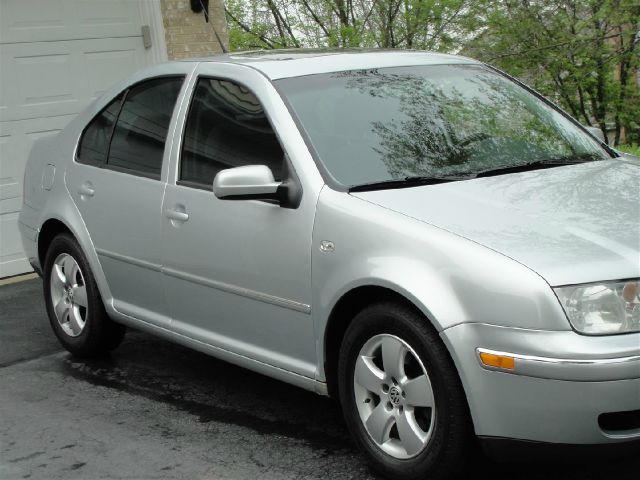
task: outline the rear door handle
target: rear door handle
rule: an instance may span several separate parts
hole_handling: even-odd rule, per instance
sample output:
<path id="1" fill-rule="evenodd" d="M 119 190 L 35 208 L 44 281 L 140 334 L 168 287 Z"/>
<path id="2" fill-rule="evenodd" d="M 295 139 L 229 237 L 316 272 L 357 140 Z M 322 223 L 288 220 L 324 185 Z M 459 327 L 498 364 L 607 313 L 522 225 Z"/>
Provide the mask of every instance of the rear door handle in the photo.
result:
<path id="1" fill-rule="evenodd" d="M 81 185 L 78 189 L 78 194 L 82 197 L 92 197 L 95 195 L 95 191 L 92 186 L 91 182 L 86 182 Z"/>
<path id="2" fill-rule="evenodd" d="M 173 209 L 165 209 L 164 213 L 166 217 L 173 221 L 184 222 L 188 221 L 189 217 L 189 216 L 186 212 Z"/>

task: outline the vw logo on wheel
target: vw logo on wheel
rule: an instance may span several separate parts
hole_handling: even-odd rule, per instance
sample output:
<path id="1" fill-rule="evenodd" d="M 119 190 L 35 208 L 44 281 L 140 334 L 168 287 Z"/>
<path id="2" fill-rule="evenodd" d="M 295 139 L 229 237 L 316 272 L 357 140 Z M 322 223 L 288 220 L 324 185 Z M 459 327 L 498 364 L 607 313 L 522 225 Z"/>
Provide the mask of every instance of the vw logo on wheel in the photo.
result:
<path id="1" fill-rule="evenodd" d="M 400 403 L 401 399 L 401 394 L 400 390 L 396 387 L 394 385 L 389 391 L 389 397 L 393 405 L 397 405 Z"/>

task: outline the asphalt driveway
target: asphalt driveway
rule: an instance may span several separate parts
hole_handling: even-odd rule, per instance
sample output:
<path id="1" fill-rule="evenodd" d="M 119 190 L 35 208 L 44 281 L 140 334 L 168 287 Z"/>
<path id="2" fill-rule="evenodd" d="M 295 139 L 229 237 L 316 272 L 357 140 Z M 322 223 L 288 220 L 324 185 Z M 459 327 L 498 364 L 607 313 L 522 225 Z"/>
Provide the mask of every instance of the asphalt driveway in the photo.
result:
<path id="1" fill-rule="evenodd" d="M 139 332 L 129 331 L 125 342 L 110 357 L 96 361 L 81 361 L 62 351 L 49 328 L 42 299 L 40 279 L 0 287 L 0 479 L 171 479 L 375 479 L 350 441 L 335 402 Z M 469 477 L 500 479 L 636 479 L 640 468 L 639 459 L 612 460 L 594 464 L 592 459 L 562 464 L 542 462 L 495 464 L 479 454 L 467 467 Z"/>

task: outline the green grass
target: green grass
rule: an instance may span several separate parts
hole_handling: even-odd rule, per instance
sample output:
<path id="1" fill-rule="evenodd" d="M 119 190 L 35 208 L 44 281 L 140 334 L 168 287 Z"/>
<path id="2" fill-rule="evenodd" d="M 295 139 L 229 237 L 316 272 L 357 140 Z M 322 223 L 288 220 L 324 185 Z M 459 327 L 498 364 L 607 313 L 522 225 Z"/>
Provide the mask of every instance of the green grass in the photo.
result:
<path id="1" fill-rule="evenodd" d="M 619 145 L 616 149 L 630 154 L 635 156 L 640 157 L 640 145 L 636 144 L 627 144 L 623 145 Z"/>

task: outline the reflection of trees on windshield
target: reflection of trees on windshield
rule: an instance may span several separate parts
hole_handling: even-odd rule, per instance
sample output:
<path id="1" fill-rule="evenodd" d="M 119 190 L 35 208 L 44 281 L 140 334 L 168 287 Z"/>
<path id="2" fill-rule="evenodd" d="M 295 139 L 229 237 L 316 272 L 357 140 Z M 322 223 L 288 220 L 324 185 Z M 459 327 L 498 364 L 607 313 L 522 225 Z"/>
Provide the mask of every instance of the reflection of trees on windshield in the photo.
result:
<path id="1" fill-rule="evenodd" d="M 471 67 L 469 75 L 427 77 L 416 73 L 403 73 L 396 69 L 341 72 L 334 76 L 346 80 L 345 87 L 390 103 L 387 111 L 392 113 L 386 120 L 375 119 L 371 123 L 371 131 L 378 139 L 371 147 L 386 165 L 390 177 L 454 175 L 538 161 L 580 157 L 585 160 L 591 158 L 588 152 L 593 152 L 593 146 L 580 134 L 561 127 L 553 118 L 559 114 L 541 104 L 539 100 L 516 85 L 492 73 Z M 457 67 L 456 74 L 465 68 Z"/>

